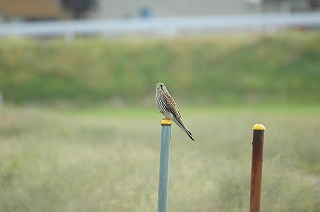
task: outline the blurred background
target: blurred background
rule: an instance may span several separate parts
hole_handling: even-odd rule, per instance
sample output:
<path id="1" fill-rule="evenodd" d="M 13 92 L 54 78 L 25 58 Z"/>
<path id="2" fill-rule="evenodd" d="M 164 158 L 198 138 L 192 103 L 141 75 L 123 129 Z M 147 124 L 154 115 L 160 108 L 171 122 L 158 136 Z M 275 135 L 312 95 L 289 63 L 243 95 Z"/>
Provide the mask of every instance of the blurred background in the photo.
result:
<path id="1" fill-rule="evenodd" d="M 320 211 L 320 121 L 320 0 L 178 0 L 164 1 L 143 0 L 139 1 L 125 0 L 0 0 L 0 211 L 155 211 L 157 206 L 160 127 L 159 121 L 163 118 L 158 112 L 154 99 L 156 82 L 163 82 L 177 102 L 185 124 L 193 134 L 196 142 L 192 142 L 176 125 L 172 125 L 172 136 L 169 193 L 169 211 L 249 211 L 252 126 L 261 122 L 266 128 L 261 211 Z"/>
<path id="2" fill-rule="evenodd" d="M 320 1 L 312 0 L 280 0 L 206 1 L 196 3 L 188 0 L 162 2 L 152 1 L 126 1 L 120 2 L 92 0 L 2 0 L 0 5 L 1 23 L 0 28 L 1 44 L 1 77 L 0 88 L 4 101 L 15 103 L 35 102 L 39 103 L 54 102 L 64 100 L 79 104 L 91 103 L 95 104 L 110 101 L 125 105 L 150 104 L 154 92 L 153 85 L 159 81 L 164 81 L 173 93 L 183 101 L 198 105 L 207 104 L 252 103 L 300 103 L 304 102 L 319 103 L 319 76 L 317 67 L 319 52 L 317 45 L 320 22 Z"/>

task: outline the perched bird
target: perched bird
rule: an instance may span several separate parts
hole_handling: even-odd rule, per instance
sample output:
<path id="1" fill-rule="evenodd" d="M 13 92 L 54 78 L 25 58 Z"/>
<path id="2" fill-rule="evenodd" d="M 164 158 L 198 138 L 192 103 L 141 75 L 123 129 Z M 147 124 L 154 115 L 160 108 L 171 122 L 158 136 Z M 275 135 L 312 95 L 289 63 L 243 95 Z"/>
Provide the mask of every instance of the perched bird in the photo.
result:
<path id="1" fill-rule="evenodd" d="M 174 100 L 171 96 L 170 94 L 163 83 L 157 83 L 156 86 L 156 95 L 155 99 L 157 106 L 160 111 L 159 112 L 163 114 L 165 118 L 172 120 L 192 139 L 194 142 L 194 138 L 192 136 L 192 134 L 187 128 L 182 121 L 182 118 L 177 106 Z"/>

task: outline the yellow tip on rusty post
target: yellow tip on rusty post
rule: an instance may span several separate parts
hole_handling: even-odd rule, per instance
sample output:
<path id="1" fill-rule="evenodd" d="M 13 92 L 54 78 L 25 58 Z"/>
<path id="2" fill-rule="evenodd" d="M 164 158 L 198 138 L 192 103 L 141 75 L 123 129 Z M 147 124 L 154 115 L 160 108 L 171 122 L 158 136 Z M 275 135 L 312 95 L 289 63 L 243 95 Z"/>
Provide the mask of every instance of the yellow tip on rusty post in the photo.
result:
<path id="1" fill-rule="evenodd" d="M 265 129 L 264 125 L 260 124 L 256 124 L 253 126 L 253 130 L 265 130 Z"/>
<path id="2" fill-rule="evenodd" d="M 171 123 L 170 119 L 164 118 L 161 122 L 160 121 L 161 125 L 171 125 Z"/>

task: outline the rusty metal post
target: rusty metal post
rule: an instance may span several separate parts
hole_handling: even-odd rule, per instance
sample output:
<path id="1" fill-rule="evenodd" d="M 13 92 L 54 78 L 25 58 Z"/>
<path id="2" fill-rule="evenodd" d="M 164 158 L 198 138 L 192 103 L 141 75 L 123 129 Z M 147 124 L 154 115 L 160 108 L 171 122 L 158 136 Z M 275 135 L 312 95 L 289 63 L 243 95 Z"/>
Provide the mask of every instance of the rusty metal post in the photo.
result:
<path id="1" fill-rule="evenodd" d="M 263 154 L 264 136 L 265 127 L 261 124 L 257 124 L 253 126 L 253 132 L 252 153 L 252 160 L 251 177 L 250 198 L 250 212 L 260 212 L 261 194 L 262 171 Z"/>

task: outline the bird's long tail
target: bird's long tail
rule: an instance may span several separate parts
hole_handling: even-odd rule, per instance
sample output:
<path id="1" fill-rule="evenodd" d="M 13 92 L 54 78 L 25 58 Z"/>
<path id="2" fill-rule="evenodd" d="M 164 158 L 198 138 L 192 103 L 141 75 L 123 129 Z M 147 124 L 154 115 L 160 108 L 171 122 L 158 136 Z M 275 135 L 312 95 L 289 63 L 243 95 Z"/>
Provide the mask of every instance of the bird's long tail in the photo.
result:
<path id="1" fill-rule="evenodd" d="M 194 142 L 195 140 L 192 135 L 192 134 L 182 122 L 182 121 L 174 117 L 173 120 L 186 134 L 190 137 L 190 140 L 191 138 Z"/>

